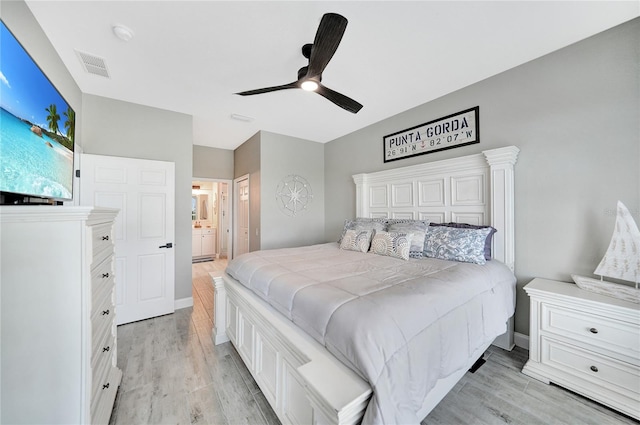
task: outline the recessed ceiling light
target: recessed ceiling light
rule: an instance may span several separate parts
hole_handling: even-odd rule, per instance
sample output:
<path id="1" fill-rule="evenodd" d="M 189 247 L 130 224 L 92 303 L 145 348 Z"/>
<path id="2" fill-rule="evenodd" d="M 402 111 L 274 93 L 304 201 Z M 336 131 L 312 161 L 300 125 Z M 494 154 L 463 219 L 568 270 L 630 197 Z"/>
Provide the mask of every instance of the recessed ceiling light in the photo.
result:
<path id="1" fill-rule="evenodd" d="M 127 42 L 132 39 L 134 35 L 135 35 L 133 31 L 127 27 L 122 25 L 116 25 L 112 27 L 114 34 L 120 39 L 126 42 Z"/>

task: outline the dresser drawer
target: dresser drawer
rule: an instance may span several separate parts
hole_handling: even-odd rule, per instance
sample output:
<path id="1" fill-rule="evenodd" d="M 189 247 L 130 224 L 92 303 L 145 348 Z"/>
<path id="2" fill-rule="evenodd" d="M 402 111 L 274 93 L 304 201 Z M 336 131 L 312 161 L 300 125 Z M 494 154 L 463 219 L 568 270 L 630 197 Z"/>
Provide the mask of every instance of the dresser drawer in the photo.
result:
<path id="1" fill-rule="evenodd" d="M 543 303 L 541 307 L 541 331 L 571 338 L 604 350 L 610 351 L 614 357 L 618 357 L 617 353 L 624 355 L 622 359 L 630 361 L 629 356 L 637 366 L 640 355 L 640 337 L 638 333 L 638 326 L 630 323 L 592 314 L 587 312 L 565 308 L 551 304 Z"/>
<path id="2" fill-rule="evenodd" d="M 92 394 L 91 406 L 90 410 L 91 414 L 91 424 L 105 424 L 109 423 L 115 398 L 121 379 L 122 374 L 117 367 L 107 367 L 107 375 L 104 377 L 103 382 L 97 389 L 96 393 Z M 103 388 L 104 382 L 108 383 L 108 388 Z"/>
<path id="3" fill-rule="evenodd" d="M 91 360 L 92 369 L 95 369 L 99 363 L 103 361 L 103 359 L 109 359 L 111 358 L 115 348 L 115 338 L 112 332 L 112 326 L 107 326 L 104 333 L 96 337 L 92 343 L 92 362 Z"/>
<path id="4" fill-rule="evenodd" d="M 111 383 L 109 381 L 110 370 L 112 369 L 112 364 L 109 358 L 106 357 L 97 363 L 97 367 L 92 370 L 92 387 L 91 410 L 95 410 L 96 405 L 100 402 L 101 395 L 107 391 L 111 387 Z"/>
<path id="5" fill-rule="evenodd" d="M 103 298 L 111 296 L 109 295 L 114 286 L 113 257 L 109 255 L 104 261 L 93 268 L 91 272 L 92 305 L 101 304 Z"/>
<path id="6" fill-rule="evenodd" d="M 91 227 L 92 239 L 91 237 L 93 256 L 92 263 L 95 264 L 99 262 L 108 255 L 113 252 L 114 243 L 112 239 L 112 224 L 110 223 L 96 225 Z"/>
<path id="7" fill-rule="evenodd" d="M 93 308 L 91 317 L 92 337 L 99 337 L 105 333 L 105 329 L 111 329 L 115 315 L 115 309 L 112 303 L 112 297 L 110 296 L 104 298 L 101 303 L 94 305 Z"/>
<path id="8" fill-rule="evenodd" d="M 542 337 L 541 342 L 541 349 L 542 363 L 589 382 L 610 389 L 614 386 L 615 391 L 634 397 L 640 396 L 640 368 L 631 364 L 596 354 L 562 342 Z"/>

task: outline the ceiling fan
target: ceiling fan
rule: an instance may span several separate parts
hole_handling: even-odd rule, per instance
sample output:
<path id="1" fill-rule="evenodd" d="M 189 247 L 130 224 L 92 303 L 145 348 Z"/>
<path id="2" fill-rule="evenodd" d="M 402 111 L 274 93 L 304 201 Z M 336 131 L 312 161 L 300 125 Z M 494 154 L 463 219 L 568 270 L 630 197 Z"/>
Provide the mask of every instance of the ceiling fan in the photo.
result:
<path id="1" fill-rule="evenodd" d="M 292 83 L 242 92 L 236 94 L 244 96 L 266 93 L 280 90 L 301 88 L 308 91 L 314 91 L 344 109 L 355 114 L 364 106 L 352 99 L 321 84 L 322 74 L 324 70 L 336 51 L 346 29 L 348 21 L 343 16 L 333 13 L 326 13 L 321 20 L 313 44 L 305 44 L 302 48 L 302 55 L 309 60 L 308 65 L 298 70 L 298 79 Z"/>

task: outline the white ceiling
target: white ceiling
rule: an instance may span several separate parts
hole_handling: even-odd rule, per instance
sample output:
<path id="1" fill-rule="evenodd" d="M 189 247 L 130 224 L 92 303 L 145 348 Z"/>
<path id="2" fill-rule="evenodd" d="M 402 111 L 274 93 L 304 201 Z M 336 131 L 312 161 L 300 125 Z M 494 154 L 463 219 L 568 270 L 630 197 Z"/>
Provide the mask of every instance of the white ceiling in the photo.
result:
<path id="1" fill-rule="evenodd" d="M 496 2 L 422 1 L 285 1 L 44 1 L 26 0 L 27 4 L 80 88 L 82 92 L 193 115 L 194 144 L 234 150 L 260 129 L 324 143 L 556 50 L 640 15 L 639 1 L 552 1 L 544 2 L 500 1 Z M 349 23 L 339 48 L 323 74 L 323 84 L 364 104 L 363 109 L 356 115 L 343 110 L 317 94 L 295 89 L 247 97 L 236 96 L 235 92 L 294 82 L 297 78 L 297 70 L 307 63 L 300 51 L 303 44 L 312 42 L 321 17 L 325 12 L 335 12 L 347 17 Z M 75 49 L 105 59 L 111 79 L 85 73 Z M 128 43 L 116 38 L 111 30 L 114 24 L 124 24 L 136 33 Z M 231 113 L 255 118 L 249 123 L 230 119 Z"/>

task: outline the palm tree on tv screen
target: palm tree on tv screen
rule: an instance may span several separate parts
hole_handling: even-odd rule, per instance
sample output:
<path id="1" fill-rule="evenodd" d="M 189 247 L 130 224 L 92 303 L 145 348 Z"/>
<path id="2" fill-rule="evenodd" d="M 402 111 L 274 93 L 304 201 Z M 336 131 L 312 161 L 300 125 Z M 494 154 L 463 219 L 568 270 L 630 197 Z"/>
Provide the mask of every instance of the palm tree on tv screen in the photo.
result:
<path id="1" fill-rule="evenodd" d="M 57 109 L 55 104 L 52 104 L 47 108 L 44 109 L 50 114 L 45 118 L 48 122 L 50 130 L 54 133 L 58 133 L 59 128 L 58 125 L 58 121 L 60 118 L 59 114 L 57 113 Z"/>
<path id="2" fill-rule="evenodd" d="M 75 112 L 70 108 L 72 107 L 68 107 L 67 111 L 63 113 L 66 117 L 66 120 L 64 124 L 64 126 L 67 131 L 67 136 L 69 140 L 73 142 L 74 138 L 75 120 Z"/>

